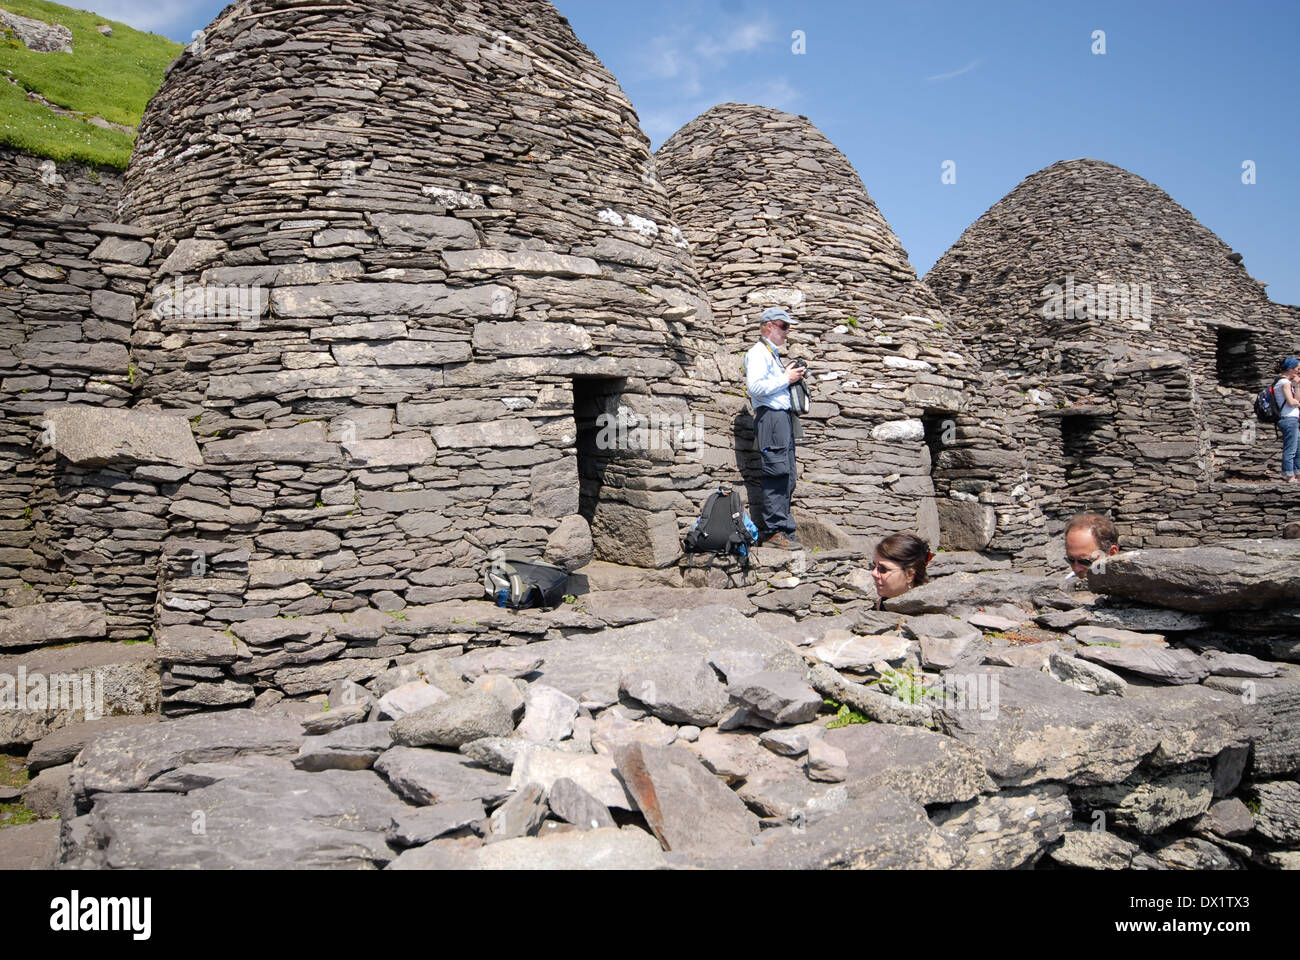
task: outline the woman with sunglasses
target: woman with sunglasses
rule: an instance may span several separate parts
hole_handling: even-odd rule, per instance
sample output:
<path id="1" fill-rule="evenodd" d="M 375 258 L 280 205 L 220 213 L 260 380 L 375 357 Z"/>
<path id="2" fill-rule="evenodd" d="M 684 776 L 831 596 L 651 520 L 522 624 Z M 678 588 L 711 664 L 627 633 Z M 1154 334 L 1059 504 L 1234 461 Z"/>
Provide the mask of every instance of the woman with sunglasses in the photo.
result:
<path id="1" fill-rule="evenodd" d="M 899 596 L 918 586 L 928 582 L 927 565 L 933 556 L 926 541 L 910 533 L 900 533 L 882 539 L 876 546 L 871 574 L 879 597 L 875 608 L 882 609 L 882 601 Z"/>

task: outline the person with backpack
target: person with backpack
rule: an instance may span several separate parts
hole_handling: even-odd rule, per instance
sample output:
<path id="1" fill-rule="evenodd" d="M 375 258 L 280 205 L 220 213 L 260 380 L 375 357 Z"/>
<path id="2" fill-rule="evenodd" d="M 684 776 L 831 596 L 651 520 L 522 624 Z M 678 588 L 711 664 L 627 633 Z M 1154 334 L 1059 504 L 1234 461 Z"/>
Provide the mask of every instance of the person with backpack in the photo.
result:
<path id="1" fill-rule="evenodd" d="M 805 378 L 806 366 L 794 365 L 788 368 L 782 363 L 780 350 L 785 345 L 790 327 L 799 323 L 784 309 L 773 307 L 763 311 L 759 342 L 748 351 L 745 363 L 747 389 L 754 411 L 754 427 L 762 472 L 760 518 L 765 545 L 788 549 L 800 549 L 790 509 L 796 482 L 795 424 L 792 388 Z"/>
<path id="2" fill-rule="evenodd" d="M 1274 401 L 1279 411 L 1278 427 L 1283 435 L 1282 473 L 1284 482 L 1293 483 L 1300 482 L 1300 359 L 1287 357 L 1278 363 L 1279 378 L 1273 386 Z"/>

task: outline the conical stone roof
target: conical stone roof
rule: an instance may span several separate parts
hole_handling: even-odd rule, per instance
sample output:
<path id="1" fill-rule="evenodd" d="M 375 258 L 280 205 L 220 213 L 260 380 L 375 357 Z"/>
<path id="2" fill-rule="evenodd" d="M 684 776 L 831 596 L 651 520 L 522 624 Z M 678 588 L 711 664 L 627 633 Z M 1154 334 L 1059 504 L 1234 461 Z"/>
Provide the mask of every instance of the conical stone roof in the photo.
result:
<path id="1" fill-rule="evenodd" d="M 943 309 L 916 276 L 904 250 L 846 158 L 808 119 L 766 107 L 729 103 L 712 108 L 674 134 L 656 154 L 657 171 L 672 198 L 674 217 L 691 244 L 728 358 L 720 365 L 734 395 L 744 398 L 744 381 L 738 357 L 757 341 L 761 312 L 770 305 L 784 305 L 800 321 L 789 341 L 790 356 L 806 358 L 813 372 L 815 406 L 808 419 L 796 504 L 834 519 L 853 533 L 872 536 L 917 528 L 934 543 L 937 539 L 937 522 L 922 415 L 959 410 L 963 379 L 973 373 L 951 342 Z"/>
<path id="2" fill-rule="evenodd" d="M 700 464 L 591 444 L 594 420 L 633 393 L 643 410 L 667 391 L 669 404 L 684 409 L 691 388 L 675 383 L 694 360 L 696 327 L 708 328 L 708 308 L 635 114 L 613 77 L 545 0 L 466 2 L 367 0 L 340 5 L 243 0 L 226 8 L 172 68 L 144 118 L 125 186 L 124 215 L 156 234 L 151 300 L 136 325 L 134 348 L 145 402 L 184 411 L 194 424 L 205 466 L 173 491 L 172 535 L 187 551 L 245 560 L 249 587 L 235 618 L 315 614 L 371 606 L 396 614 L 407 606 L 482 596 L 481 569 L 496 548 L 539 557 L 569 517 L 589 520 L 598 549 L 650 567 L 671 561 L 680 549 L 675 509 L 691 506 L 677 488 L 706 483 Z M 259 688 L 322 689 L 348 672 L 320 652 L 293 658 L 257 646 L 239 671 Z M 210 617 L 203 601 L 166 613 L 167 622 L 219 627 L 233 609 L 227 595 Z M 186 578 L 189 589 L 241 593 L 228 582 Z M 582 544 L 569 523 L 561 547 Z"/>
<path id="3" fill-rule="evenodd" d="M 953 316 L 963 337 L 980 342 L 980 350 L 991 362 L 1020 363 L 1034 350 L 1059 339 L 1097 339 L 1104 343 L 1137 348 L 1180 350 L 1212 368 L 1214 361 L 1213 327 L 1223 325 L 1265 330 L 1274 309 L 1262 286 L 1243 268 L 1240 257 L 1163 190 L 1138 175 L 1097 159 L 1061 161 L 1031 175 L 971 225 L 926 275 L 926 282 Z M 1130 293 L 1127 305 L 1097 290 L 1103 285 Z M 1053 316 L 1058 287 L 1063 309 Z"/>

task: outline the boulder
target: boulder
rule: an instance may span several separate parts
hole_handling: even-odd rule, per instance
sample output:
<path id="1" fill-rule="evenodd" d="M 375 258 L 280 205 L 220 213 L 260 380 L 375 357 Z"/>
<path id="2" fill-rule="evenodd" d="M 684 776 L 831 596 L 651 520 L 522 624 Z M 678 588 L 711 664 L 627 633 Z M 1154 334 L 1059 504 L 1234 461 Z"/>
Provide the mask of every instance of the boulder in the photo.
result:
<path id="1" fill-rule="evenodd" d="M 683 747 L 656 748 L 636 743 L 620 748 L 615 758 L 619 774 L 653 832 L 666 850 L 702 857 L 725 854 L 748 847 L 750 838 L 758 831 L 758 820 L 737 796 L 703 766 L 697 757 Z"/>
<path id="2" fill-rule="evenodd" d="M 1082 659 L 1052 652 L 1047 661 L 1048 672 L 1063 683 L 1085 692 L 1099 695 L 1110 694 L 1123 696 L 1128 685 L 1125 680 L 1105 668 Z"/>
<path id="3" fill-rule="evenodd" d="M 1048 846 L 1060 839 L 1071 823 L 1072 807 L 1063 787 L 1057 784 L 1046 784 L 1039 787 L 1010 790 L 950 807 L 931 816 L 940 833 L 956 841 L 963 852 L 955 866 L 962 869 L 1005 870 L 1031 866 L 1043 856 Z"/>
<path id="4" fill-rule="evenodd" d="M 143 789 L 156 777 L 185 764 L 214 762 L 248 755 L 288 757 L 297 754 L 304 738 L 299 722 L 288 717 L 268 715 L 244 709 L 186 716 L 162 723 L 141 725 L 112 730 L 89 742 L 73 763 L 74 791 L 79 799 L 98 793 L 116 793 Z"/>
<path id="5" fill-rule="evenodd" d="M 655 716 L 672 723 L 687 723 L 699 726 L 712 726 L 721 719 L 730 702 L 727 692 L 706 660 L 699 656 L 688 659 L 665 657 L 626 672 L 620 678 L 620 691 L 642 704 Z"/>
<path id="6" fill-rule="evenodd" d="M 585 518 L 577 514 L 564 517 L 548 537 L 544 555 L 546 562 L 559 566 L 570 572 L 586 566 L 592 559 L 594 550 L 590 528 Z"/>
<path id="7" fill-rule="evenodd" d="M 412 804 L 423 805 L 478 800 L 491 807 L 509 795 L 509 778 L 486 768 L 459 754 L 429 749 L 395 746 L 381 755 L 374 765 L 374 769 L 385 778 L 397 793 Z"/>
<path id="8" fill-rule="evenodd" d="M 309 737 L 303 741 L 298 756 L 294 758 L 293 764 L 297 769 L 313 772 L 331 769 L 352 770 L 368 769 L 387 750 L 392 746 L 391 721 L 350 725 L 324 735 Z"/>
<path id="9" fill-rule="evenodd" d="M 1089 586 L 1093 591 L 1153 605 L 1195 613 L 1257 609 L 1291 604 L 1300 592 L 1300 541 L 1280 540 L 1238 540 L 1197 547 L 1141 550 L 1121 553 L 1098 565 L 1089 575 Z"/>
<path id="10" fill-rule="evenodd" d="M 816 717 L 822 706 L 822 697 L 813 690 L 804 679 L 801 671 L 766 671 L 747 676 L 732 683 L 725 689 L 732 701 L 752 713 L 772 723 L 780 725 L 794 725 L 808 722 Z"/>
<path id="11" fill-rule="evenodd" d="M 467 742 L 485 737 L 505 737 L 514 732 L 515 726 L 511 709 L 497 696 L 490 692 L 478 689 L 471 689 L 403 716 L 394 723 L 391 732 L 394 744 L 412 747 L 437 746 L 456 748 Z"/>
<path id="12" fill-rule="evenodd" d="M 1077 657 L 1111 668 L 1123 670 L 1151 680 L 1172 684 L 1196 684 L 1209 675 L 1209 668 L 1201 658 L 1189 651 L 1151 646 L 1120 647 L 1086 646 L 1077 651 Z"/>
<path id="13" fill-rule="evenodd" d="M 966 679 L 973 688 L 974 707 L 947 700 L 935 714 L 943 730 L 978 753 L 995 782 L 1004 787 L 1027 786 L 1048 781 L 1067 781 L 1084 784 L 1114 783 L 1124 779 L 1159 744 L 1159 734 L 1148 726 L 1148 714 L 1121 698 L 1097 697 L 1074 689 L 1041 672 L 1017 668 L 982 667 Z"/>

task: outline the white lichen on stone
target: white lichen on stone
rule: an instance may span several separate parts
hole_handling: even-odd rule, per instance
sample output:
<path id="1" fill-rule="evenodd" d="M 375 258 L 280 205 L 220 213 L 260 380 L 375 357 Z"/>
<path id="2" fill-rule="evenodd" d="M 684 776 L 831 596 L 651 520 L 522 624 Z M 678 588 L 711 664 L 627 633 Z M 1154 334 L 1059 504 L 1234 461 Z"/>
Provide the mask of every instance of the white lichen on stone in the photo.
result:
<path id="1" fill-rule="evenodd" d="M 599 221 L 615 226 L 620 227 L 624 226 L 624 218 L 611 209 L 600 210 L 597 216 Z"/>
<path id="2" fill-rule="evenodd" d="M 420 189 L 423 195 L 442 204 L 449 209 L 483 209 L 486 205 L 482 196 L 432 185 L 425 185 Z"/>

